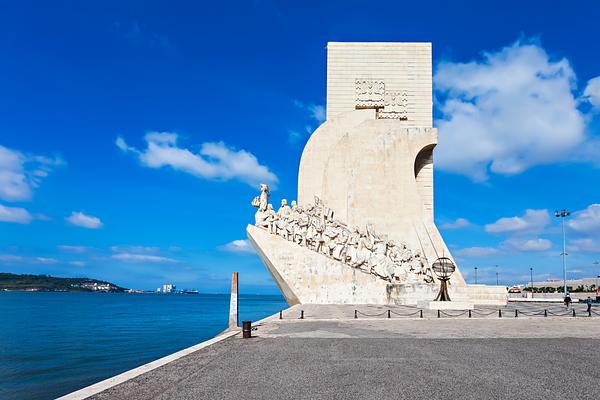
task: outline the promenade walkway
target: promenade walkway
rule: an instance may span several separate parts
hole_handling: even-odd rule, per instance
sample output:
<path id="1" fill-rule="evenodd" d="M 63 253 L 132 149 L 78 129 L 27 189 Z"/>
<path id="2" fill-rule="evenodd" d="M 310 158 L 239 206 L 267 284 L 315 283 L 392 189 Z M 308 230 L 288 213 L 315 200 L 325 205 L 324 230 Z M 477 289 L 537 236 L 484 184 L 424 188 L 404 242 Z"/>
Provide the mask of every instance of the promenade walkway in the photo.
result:
<path id="1" fill-rule="evenodd" d="M 296 307 L 286 310 L 281 321 L 277 315 L 259 323 L 252 339 L 242 340 L 240 334 L 228 338 L 96 394 L 91 399 L 261 399 L 537 399 L 562 398 L 583 399 L 599 397 L 600 317 L 545 316 L 541 315 L 497 318 L 491 314 L 483 318 L 443 317 L 428 313 L 424 318 L 400 317 L 387 318 L 386 307 L 356 306 L 304 306 L 304 319 L 299 319 L 300 309 Z M 385 313 L 381 316 L 353 318 L 356 307 L 366 314 L 374 314 L 376 308 Z M 514 313 L 515 306 L 502 307 L 505 316 Z M 585 315 L 585 309 L 577 304 L 577 314 Z M 399 314 L 408 307 L 392 308 Z M 498 311 L 490 307 L 485 310 Z"/>

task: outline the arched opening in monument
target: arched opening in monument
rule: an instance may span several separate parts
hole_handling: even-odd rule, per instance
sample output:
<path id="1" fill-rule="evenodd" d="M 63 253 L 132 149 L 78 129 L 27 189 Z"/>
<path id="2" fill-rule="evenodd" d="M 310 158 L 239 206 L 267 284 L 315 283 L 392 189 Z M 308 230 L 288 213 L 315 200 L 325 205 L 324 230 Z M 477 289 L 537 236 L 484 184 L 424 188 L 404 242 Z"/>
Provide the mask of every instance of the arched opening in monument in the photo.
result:
<path id="1" fill-rule="evenodd" d="M 436 145 L 430 145 L 423 148 L 416 156 L 414 164 L 414 171 L 417 188 L 423 202 L 425 214 L 433 218 L 433 150 Z"/>

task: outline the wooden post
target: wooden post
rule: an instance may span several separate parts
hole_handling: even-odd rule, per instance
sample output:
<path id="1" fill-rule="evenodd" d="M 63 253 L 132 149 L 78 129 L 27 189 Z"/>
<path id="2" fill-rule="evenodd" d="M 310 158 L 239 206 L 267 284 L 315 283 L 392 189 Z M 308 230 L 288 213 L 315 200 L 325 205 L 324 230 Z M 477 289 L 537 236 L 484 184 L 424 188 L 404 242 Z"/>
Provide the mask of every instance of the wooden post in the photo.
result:
<path id="1" fill-rule="evenodd" d="M 230 303 L 229 320 L 229 329 L 234 329 L 238 327 L 238 272 L 232 272 L 232 279 Z"/>

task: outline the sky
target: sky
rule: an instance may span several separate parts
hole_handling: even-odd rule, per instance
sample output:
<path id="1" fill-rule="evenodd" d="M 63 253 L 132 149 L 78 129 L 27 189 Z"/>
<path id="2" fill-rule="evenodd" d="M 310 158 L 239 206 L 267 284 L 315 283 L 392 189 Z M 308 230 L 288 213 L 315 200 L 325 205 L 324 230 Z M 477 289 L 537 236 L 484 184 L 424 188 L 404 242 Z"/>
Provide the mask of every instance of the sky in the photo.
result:
<path id="1" fill-rule="evenodd" d="M 327 41 L 424 41 L 433 43 L 434 124 L 439 130 L 439 144 L 435 151 L 435 220 L 468 282 L 473 282 L 477 266 L 478 282 L 503 284 L 526 283 L 532 267 L 535 279 L 562 278 L 562 232 L 555 210 L 565 208 L 573 213 L 565 221 L 569 278 L 600 275 L 600 197 L 600 5 L 592 0 L 568 4 L 550 1 L 510 2 L 380 2 L 376 6 L 361 2 L 276 2 L 264 1 L 212 2 L 152 1 L 56 2 L 25 1 L 1 1 L 0 25 L 0 271 L 102 279 L 130 288 L 153 289 L 167 282 L 209 293 L 228 293 L 232 271 L 239 271 L 241 293 L 275 294 L 279 291 L 245 238 L 245 226 L 254 220 L 250 202 L 262 181 L 272 184 L 274 205 L 281 198 L 294 199 L 297 193 L 297 171 L 303 146 L 324 119 Z"/>

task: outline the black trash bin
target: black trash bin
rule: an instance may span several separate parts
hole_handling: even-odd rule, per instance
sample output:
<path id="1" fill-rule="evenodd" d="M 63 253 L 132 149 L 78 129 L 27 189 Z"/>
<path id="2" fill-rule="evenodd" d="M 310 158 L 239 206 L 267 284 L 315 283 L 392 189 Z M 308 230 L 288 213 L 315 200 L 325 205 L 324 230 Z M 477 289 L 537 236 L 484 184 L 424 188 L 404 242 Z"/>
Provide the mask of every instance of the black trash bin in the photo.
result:
<path id="1" fill-rule="evenodd" d="M 243 337 L 244 339 L 251 338 L 251 321 L 243 321 L 242 324 L 242 329 Z"/>

